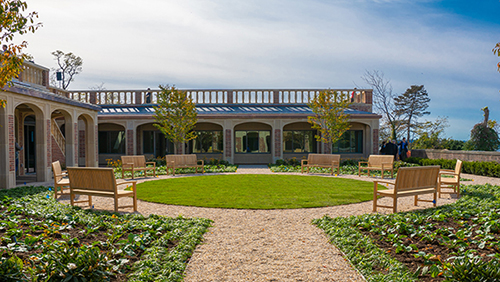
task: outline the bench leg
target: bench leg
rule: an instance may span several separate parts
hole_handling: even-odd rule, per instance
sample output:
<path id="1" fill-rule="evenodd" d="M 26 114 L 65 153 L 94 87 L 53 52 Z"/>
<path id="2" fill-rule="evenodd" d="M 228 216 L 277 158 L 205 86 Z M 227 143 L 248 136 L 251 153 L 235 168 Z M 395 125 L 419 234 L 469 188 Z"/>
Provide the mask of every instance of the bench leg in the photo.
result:
<path id="1" fill-rule="evenodd" d="M 437 192 L 434 192 L 433 195 L 433 206 L 436 207 L 437 203 Z M 458 193 L 457 196 L 458 198 Z"/>
<path id="2" fill-rule="evenodd" d="M 383 180 L 384 176 L 384 171 L 382 168 L 381 173 L 381 177 Z"/>
<path id="3" fill-rule="evenodd" d="M 73 207 L 74 205 L 74 197 L 75 195 L 74 194 L 70 192 L 70 202 Z"/>
<path id="4" fill-rule="evenodd" d="M 414 205 L 417 206 L 418 204 L 418 195 L 415 195 L 414 198 Z"/>
<path id="5" fill-rule="evenodd" d="M 393 200 L 393 213 L 397 213 L 397 197 L 394 197 Z"/>
<path id="6" fill-rule="evenodd" d="M 89 195 L 88 197 L 89 203 L 89 207 L 92 207 L 92 196 Z"/>
<path id="7" fill-rule="evenodd" d="M 374 182 L 374 187 L 373 204 L 373 212 L 376 212 L 377 210 L 377 202 L 378 198 L 377 195 L 377 191 L 378 187 L 376 186 L 379 184 L 375 183 Z"/>
<path id="8" fill-rule="evenodd" d="M 114 211 L 117 212 L 118 212 L 118 197 L 115 196 L 114 201 Z"/>

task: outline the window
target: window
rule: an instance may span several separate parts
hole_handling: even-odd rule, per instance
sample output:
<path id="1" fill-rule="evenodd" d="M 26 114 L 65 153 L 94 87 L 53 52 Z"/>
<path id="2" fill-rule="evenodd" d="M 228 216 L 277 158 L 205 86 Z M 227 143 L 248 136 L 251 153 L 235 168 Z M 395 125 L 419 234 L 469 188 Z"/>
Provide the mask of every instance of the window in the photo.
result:
<path id="1" fill-rule="evenodd" d="M 222 131 L 195 131 L 197 137 L 191 141 L 192 153 L 223 153 L 223 135 Z"/>
<path id="2" fill-rule="evenodd" d="M 235 131 L 235 153 L 270 153 L 270 149 L 271 133 L 270 131 Z"/>
<path id="3" fill-rule="evenodd" d="M 317 143 L 314 137 L 316 131 L 283 131 L 283 148 L 285 153 L 313 153 L 317 151 Z"/>
<path id="4" fill-rule="evenodd" d="M 125 154 L 125 131 L 102 131 L 98 133 L 98 145 L 100 154 Z"/>
<path id="5" fill-rule="evenodd" d="M 335 153 L 363 153 L 363 130 L 350 130 L 345 132 L 337 143 L 333 145 L 332 152 Z"/>
<path id="6" fill-rule="evenodd" d="M 166 139 L 165 135 L 159 131 L 143 131 L 143 154 L 152 154 L 156 157 L 162 157 L 168 154 L 174 154 L 174 144 L 170 140 Z"/>

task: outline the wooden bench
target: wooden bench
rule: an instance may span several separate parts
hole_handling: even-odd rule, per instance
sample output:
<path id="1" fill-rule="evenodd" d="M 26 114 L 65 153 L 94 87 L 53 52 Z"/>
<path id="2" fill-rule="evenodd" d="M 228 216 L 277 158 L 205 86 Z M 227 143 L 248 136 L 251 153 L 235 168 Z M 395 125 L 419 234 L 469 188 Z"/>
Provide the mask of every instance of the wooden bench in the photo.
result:
<path id="1" fill-rule="evenodd" d="M 422 167 L 401 167 L 398 171 L 395 183 L 383 180 L 378 180 L 374 181 L 373 211 L 376 212 L 378 207 L 391 208 L 393 209 L 393 213 L 397 213 L 397 199 L 401 197 L 414 196 L 414 205 L 417 206 L 418 201 L 431 202 L 436 206 L 438 187 L 439 166 L 426 166 Z M 378 196 L 393 198 L 393 206 L 377 205 Z M 422 195 L 425 194 L 433 194 L 433 200 L 428 200 L 418 199 L 418 195 Z M 394 187 L 393 189 L 385 190 L 378 190 L 378 184 L 386 184 Z"/>
<path id="2" fill-rule="evenodd" d="M 366 162 L 359 162 L 358 165 L 359 165 L 358 172 L 358 176 L 361 176 L 362 170 L 367 170 L 368 174 L 369 177 L 370 175 L 370 171 L 373 170 L 380 170 L 381 172 L 381 178 L 384 178 L 384 172 L 387 171 L 391 171 L 391 178 L 395 177 L 394 176 L 394 170 L 393 166 L 394 162 L 394 157 L 391 155 L 370 155 L 368 161 Z M 364 164 L 367 166 L 362 166 L 362 164 Z"/>
<path id="3" fill-rule="evenodd" d="M 301 161 L 301 173 L 304 173 L 304 168 L 308 169 L 307 170 L 307 173 L 309 173 L 309 168 L 312 167 L 318 167 L 331 168 L 331 174 L 333 175 L 335 167 L 337 170 L 337 174 L 340 174 L 340 155 L 326 154 L 309 154 L 307 159 Z"/>
<path id="4" fill-rule="evenodd" d="M 124 208 L 133 207 L 133 211 L 137 211 L 136 181 L 124 181 L 118 182 L 116 181 L 113 168 L 99 168 L 69 167 L 68 172 L 70 183 L 70 197 L 71 205 L 78 203 L 84 203 L 88 202 L 90 207 L 92 207 L 92 196 L 107 197 L 114 198 L 114 211 L 117 212 L 119 208 Z M 118 205 L 118 199 L 123 197 L 133 197 L 133 205 L 121 206 Z M 75 201 L 75 195 L 87 195 L 89 200 Z M 132 185 L 132 189 L 130 191 L 117 189 L 122 185 Z"/>
<path id="5" fill-rule="evenodd" d="M 146 162 L 145 157 L 144 155 L 131 155 L 127 156 L 121 156 L 122 166 L 122 178 L 124 178 L 124 172 L 129 170 L 132 174 L 132 179 L 134 179 L 134 173 L 137 171 L 142 171 L 144 172 L 144 176 L 147 177 L 147 173 L 148 169 L 153 171 L 153 176 L 156 177 L 156 163 L 154 162 Z M 151 166 L 146 166 L 148 165 L 153 165 Z"/>
<path id="6" fill-rule="evenodd" d="M 69 179 L 67 178 L 63 178 L 67 176 L 67 173 L 62 171 L 61 166 L 59 161 L 57 161 L 52 163 L 52 167 L 54 182 L 54 197 L 57 199 L 59 191 L 58 191 L 60 188 L 60 194 L 63 195 L 64 193 L 64 189 L 69 190 Z"/>
<path id="7" fill-rule="evenodd" d="M 456 194 L 458 199 L 460 196 L 460 177 L 462 165 L 462 161 L 457 159 L 455 170 L 451 170 L 441 169 L 439 173 L 439 186 L 438 197 L 441 198 L 441 194 Z M 452 178 L 442 177 L 445 175 L 452 176 Z M 449 190 L 443 191 L 443 189 L 452 189 L 452 191 Z"/>
<path id="8" fill-rule="evenodd" d="M 198 168 L 201 168 L 201 172 L 204 173 L 204 160 L 197 160 L 197 158 L 196 154 L 187 154 L 183 155 L 166 155 L 166 164 L 167 168 L 166 170 L 168 175 L 170 169 L 172 170 L 172 174 L 175 175 L 175 169 L 178 168 L 187 168 L 191 167 L 195 169 L 196 174 L 198 172 Z M 201 162 L 201 164 L 197 163 Z"/>

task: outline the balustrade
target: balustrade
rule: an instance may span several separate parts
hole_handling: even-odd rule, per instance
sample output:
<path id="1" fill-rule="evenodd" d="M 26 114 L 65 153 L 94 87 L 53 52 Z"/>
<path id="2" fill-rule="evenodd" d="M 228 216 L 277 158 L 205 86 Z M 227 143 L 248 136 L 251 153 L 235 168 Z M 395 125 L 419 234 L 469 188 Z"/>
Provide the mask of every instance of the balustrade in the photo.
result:
<path id="1" fill-rule="evenodd" d="M 188 90 L 183 89 L 192 98 L 194 103 L 199 104 L 306 104 L 318 94 L 322 90 L 314 89 L 243 89 L 239 90 L 235 89 L 201 90 Z M 160 90 L 110 90 L 106 91 L 69 91 L 67 97 L 82 102 L 103 105 L 124 105 L 153 104 L 157 104 Z M 372 103 L 372 89 L 332 89 L 337 91 L 350 99 L 353 103 L 368 104 Z"/>

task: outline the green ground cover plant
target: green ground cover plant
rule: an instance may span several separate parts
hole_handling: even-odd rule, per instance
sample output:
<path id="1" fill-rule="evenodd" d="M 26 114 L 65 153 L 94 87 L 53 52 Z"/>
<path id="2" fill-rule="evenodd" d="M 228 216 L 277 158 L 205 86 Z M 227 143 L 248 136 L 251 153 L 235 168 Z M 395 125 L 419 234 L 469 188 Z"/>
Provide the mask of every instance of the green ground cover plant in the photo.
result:
<path id="1" fill-rule="evenodd" d="M 288 160 L 279 160 L 274 164 L 268 164 L 269 169 L 273 172 L 292 172 L 301 173 L 301 166 L 300 161 L 293 159 Z M 357 175 L 359 166 L 357 162 L 365 160 L 346 160 L 341 162 L 340 171 L 340 175 Z M 394 161 L 395 177 L 397 174 L 397 170 L 401 167 L 411 167 L 418 166 L 418 164 L 404 162 L 402 161 Z M 310 169 L 310 173 L 315 173 L 330 174 L 332 169 L 327 168 L 314 167 Z M 370 175 L 377 176 L 381 176 L 381 171 L 371 171 Z M 386 172 L 384 175 L 391 174 Z"/>
<path id="2" fill-rule="evenodd" d="M 177 205 L 205 207 L 247 209 L 280 209 L 303 208 L 330 206 L 368 201 L 373 198 L 373 184 L 369 182 L 341 178 L 313 176 L 290 175 L 241 174 L 237 175 L 209 175 L 202 177 L 195 176 L 165 179 L 156 181 L 150 181 L 137 184 L 137 197 L 142 200 L 159 203 Z"/>
<path id="3" fill-rule="evenodd" d="M 207 219 L 171 218 L 153 215 L 147 217 L 137 214 L 122 214 L 90 210 L 60 204 L 51 196 L 53 192 L 46 187 L 21 187 L 0 191 L 0 281 L 182 281 L 184 271 L 194 249 L 201 241 L 211 222 Z"/>
<path id="4" fill-rule="evenodd" d="M 229 164 L 227 161 L 223 161 L 216 159 L 211 159 L 204 165 L 205 173 L 215 173 L 232 172 L 236 172 L 238 166 Z M 156 158 L 147 161 L 152 161 L 156 162 L 156 175 L 167 175 L 165 158 Z M 121 161 L 117 160 L 107 159 L 107 167 L 114 167 L 115 177 L 118 179 L 122 178 L 122 173 Z M 195 168 L 180 168 L 176 170 L 176 174 L 195 174 Z M 140 171 L 135 172 L 134 177 L 144 177 L 144 172 Z M 132 178 L 132 173 L 128 171 L 124 173 L 124 178 Z M 152 172 L 148 172 L 148 175 L 152 175 Z"/>
<path id="5" fill-rule="evenodd" d="M 462 187 L 462 196 L 456 203 L 435 208 L 387 215 L 373 214 L 344 218 L 331 218 L 327 216 L 312 222 L 324 231 L 331 237 L 331 242 L 341 249 L 356 268 L 370 281 L 500 281 L 500 186 L 484 185 L 471 185 Z"/>

